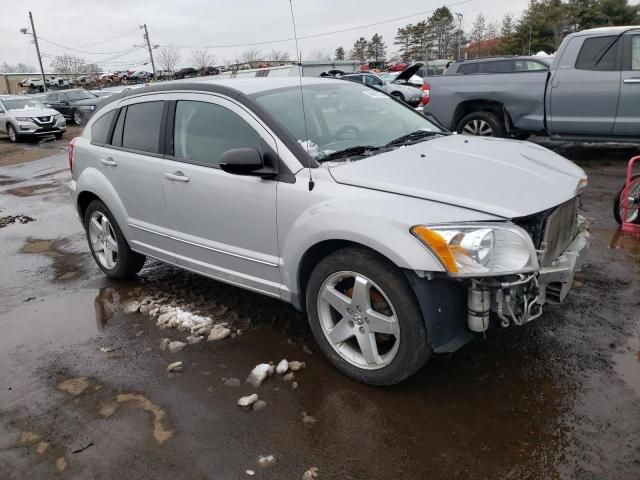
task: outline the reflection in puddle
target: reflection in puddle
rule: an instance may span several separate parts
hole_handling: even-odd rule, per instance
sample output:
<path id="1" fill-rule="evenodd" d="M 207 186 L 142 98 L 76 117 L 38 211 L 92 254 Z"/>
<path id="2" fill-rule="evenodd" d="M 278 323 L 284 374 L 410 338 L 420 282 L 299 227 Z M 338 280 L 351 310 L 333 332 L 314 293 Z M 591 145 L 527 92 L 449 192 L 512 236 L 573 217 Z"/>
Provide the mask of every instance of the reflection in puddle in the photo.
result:
<path id="1" fill-rule="evenodd" d="M 21 249 L 22 253 L 45 255 L 53 260 L 53 265 L 56 272 L 55 279 L 61 281 L 71 280 L 76 278 L 80 275 L 83 262 L 83 256 L 76 253 L 68 252 L 62 249 L 69 243 L 67 239 L 28 239 Z"/>
<path id="2" fill-rule="evenodd" d="M 620 230 L 616 230 L 609 243 L 609 249 L 624 249 L 631 257 L 633 259 L 640 262 L 640 236 L 633 235 L 626 233 L 624 233 Z"/>
<path id="3" fill-rule="evenodd" d="M 41 195 L 58 192 L 64 191 L 65 187 L 61 184 L 57 182 L 51 182 L 51 183 L 31 185 L 28 186 L 18 187 L 6 190 L 5 192 L 15 196 L 22 197 L 28 197 L 36 195 Z"/>

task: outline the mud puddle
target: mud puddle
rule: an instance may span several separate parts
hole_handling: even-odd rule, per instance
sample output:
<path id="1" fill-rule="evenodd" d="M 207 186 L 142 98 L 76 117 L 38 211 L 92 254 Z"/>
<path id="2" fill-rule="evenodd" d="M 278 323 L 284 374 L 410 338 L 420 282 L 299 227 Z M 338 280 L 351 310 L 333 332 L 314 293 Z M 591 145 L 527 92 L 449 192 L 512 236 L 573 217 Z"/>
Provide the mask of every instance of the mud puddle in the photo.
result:
<path id="1" fill-rule="evenodd" d="M 614 355 L 616 371 L 630 389 L 634 391 L 636 395 L 640 398 L 640 321 L 635 327 L 635 335 L 632 336 L 627 344 L 623 347 L 621 352 L 616 352 Z"/>
<path id="2" fill-rule="evenodd" d="M 20 197 L 29 197 L 39 195 L 43 195 L 60 192 L 64 191 L 65 187 L 64 185 L 58 182 L 50 182 L 50 183 L 31 185 L 19 187 L 12 188 L 5 191 L 5 193 Z"/>
<path id="3" fill-rule="evenodd" d="M 52 259 L 55 272 L 55 280 L 60 281 L 66 281 L 74 279 L 80 276 L 83 267 L 86 263 L 86 255 L 66 251 L 64 248 L 70 242 L 66 239 L 59 239 L 55 240 L 49 239 L 28 239 L 21 250 L 22 253 L 31 254 L 38 254 L 46 256 Z"/>
<path id="4" fill-rule="evenodd" d="M 69 345 L 89 339 L 99 333 L 110 316 L 110 312 L 104 305 L 105 299 L 96 294 L 96 290 L 82 290 L 77 292 L 34 299 L 0 316 L 0 329 L 4 332 L 0 336 L 0 353 L 14 351 L 18 345 L 27 346 L 32 349 L 40 345 L 61 346 Z"/>
<path id="5" fill-rule="evenodd" d="M 636 262 L 640 262 L 640 235 L 633 235 L 625 233 L 620 230 L 616 230 L 613 234 L 609 243 L 609 249 L 620 249 L 626 251 L 629 256 Z"/>
<path id="6" fill-rule="evenodd" d="M 24 224 L 29 223 L 35 221 L 35 219 L 31 217 L 24 215 L 15 215 L 17 216 L 12 216 L 0 217 L 0 229 L 16 223 L 20 224 Z"/>

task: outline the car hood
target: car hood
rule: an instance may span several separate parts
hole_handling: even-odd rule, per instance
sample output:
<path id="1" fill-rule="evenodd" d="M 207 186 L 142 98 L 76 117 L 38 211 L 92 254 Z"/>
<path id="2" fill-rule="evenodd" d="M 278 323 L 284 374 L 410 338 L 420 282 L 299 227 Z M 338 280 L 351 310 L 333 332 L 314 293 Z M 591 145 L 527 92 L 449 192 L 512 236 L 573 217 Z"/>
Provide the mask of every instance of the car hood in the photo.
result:
<path id="1" fill-rule="evenodd" d="M 33 109 L 23 109 L 9 110 L 9 114 L 13 117 L 33 117 L 50 116 L 54 116 L 58 114 L 58 111 L 48 108 L 35 108 Z"/>
<path id="2" fill-rule="evenodd" d="M 416 74 L 423 65 L 422 63 L 416 63 L 406 68 L 404 71 L 403 71 L 394 79 L 392 83 L 395 82 L 404 83 L 408 81 L 412 76 Z"/>
<path id="3" fill-rule="evenodd" d="M 339 164 L 330 167 L 330 173 L 338 183 L 415 197 L 458 206 L 507 218 L 514 218 L 534 214 L 558 205 L 574 197 L 587 180 L 583 170 L 568 160 L 543 147 L 531 143 L 512 140 L 451 135 L 437 138 L 349 163 Z"/>

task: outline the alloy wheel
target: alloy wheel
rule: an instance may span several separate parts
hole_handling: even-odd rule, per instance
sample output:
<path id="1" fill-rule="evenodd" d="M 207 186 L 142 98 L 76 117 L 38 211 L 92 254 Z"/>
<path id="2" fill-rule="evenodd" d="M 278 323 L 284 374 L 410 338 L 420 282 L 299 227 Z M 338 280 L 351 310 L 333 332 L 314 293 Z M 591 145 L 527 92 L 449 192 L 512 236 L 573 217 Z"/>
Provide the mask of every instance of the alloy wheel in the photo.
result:
<path id="1" fill-rule="evenodd" d="M 107 217 L 102 212 L 96 211 L 91 214 L 89 222 L 89 237 L 94 254 L 102 266 L 108 269 L 112 269 L 116 267 L 118 260 L 118 246 L 115 234 L 112 226 Z"/>
<path id="2" fill-rule="evenodd" d="M 16 132 L 14 128 L 10 126 L 8 129 L 8 135 L 11 142 L 16 142 L 17 136 Z"/>
<path id="3" fill-rule="evenodd" d="M 463 128 L 462 131 L 463 134 L 477 136 L 493 136 L 494 134 L 493 130 L 489 123 L 481 119 L 470 120 Z"/>
<path id="4" fill-rule="evenodd" d="M 80 111 L 74 111 L 73 116 L 73 120 L 76 125 L 81 125 L 82 121 L 82 118 L 79 112 Z"/>
<path id="5" fill-rule="evenodd" d="M 317 310 L 320 326 L 331 347 L 346 361 L 359 368 L 370 370 L 375 370 L 383 368 L 392 362 L 398 351 L 400 340 L 400 325 L 394 308 L 387 296 L 372 280 L 361 274 L 349 271 L 339 271 L 326 278 L 320 289 L 317 300 Z"/>

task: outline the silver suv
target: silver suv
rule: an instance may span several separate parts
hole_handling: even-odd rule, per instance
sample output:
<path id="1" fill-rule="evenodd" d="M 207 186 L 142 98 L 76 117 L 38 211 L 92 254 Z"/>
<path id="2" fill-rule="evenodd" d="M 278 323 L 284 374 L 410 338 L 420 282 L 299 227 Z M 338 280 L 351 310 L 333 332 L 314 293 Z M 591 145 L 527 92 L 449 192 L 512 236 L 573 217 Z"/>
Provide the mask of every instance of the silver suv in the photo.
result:
<path id="1" fill-rule="evenodd" d="M 11 142 L 15 143 L 26 137 L 33 137 L 53 135 L 59 140 L 63 135 L 66 130 L 66 121 L 60 113 L 50 108 L 45 107 L 41 102 L 33 98 L 26 96 L 22 96 L 0 95 L 0 132 L 7 134 Z"/>
<path id="2" fill-rule="evenodd" d="M 123 278 L 138 273 L 149 256 L 206 276 L 282 300 L 307 313 L 318 346 L 336 367 L 357 380 L 376 385 L 395 384 L 417 371 L 434 352 L 452 352 L 491 325 L 523 325 L 541 315 L 544 303 L 564 301 L 589 244 L 589 234 L 577 210 L 579 193 L 586 184 L 585 173 L 574 164 L 540 146 L 523 142 L 452 135 L 439 129 L 416 111 L 365 85 L 331 79 L 264 78 L 170 82 L 111 97 L 96 112 L 82 135 L 70 145 L 73 199 L 98 266 L 110 277 Z"/>

